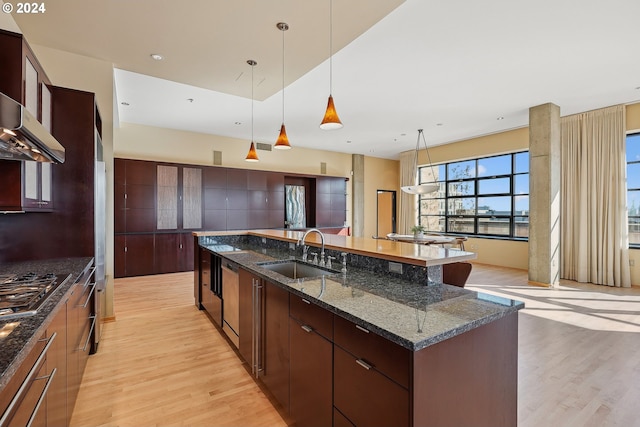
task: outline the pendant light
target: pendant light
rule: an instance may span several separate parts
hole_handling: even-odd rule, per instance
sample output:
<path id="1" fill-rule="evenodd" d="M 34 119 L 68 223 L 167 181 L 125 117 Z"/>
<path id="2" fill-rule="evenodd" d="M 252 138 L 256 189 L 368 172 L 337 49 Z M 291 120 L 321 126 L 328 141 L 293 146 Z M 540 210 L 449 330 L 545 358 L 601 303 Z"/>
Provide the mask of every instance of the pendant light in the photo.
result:
<path id="1" fill-rule="evenodd" d="M 257 62 L 253 60 L 247 60 L 247 62 L 251 67 L 252 72 L 251 73 L 251 143 L 250 148 L 245 160 L 249 162 L 255 162 L 259 161 L 254 142 L 254 137 L 253 133 L 254 127 L 254 104 L 254 74 L 253 70 Z"/>
<path id="2" fill-rule="evenodd" d="M 416 185 L 404 186 L 401 187 L 402 191 L 411 194 L 427 194 L 435 192 L 439 189 L 439 184 L 435 182 L 435 174 L 424 135 L 423 129 L 418 129 L 418 136 L 414 156 L 414 161 L 412 171 L 412 175 L 415 179 L 418 169 L 417 167 L 420 138 L 421 135 L 422 137 L 430 166 L 433 179 L 433 182 L 429 183 L 424 183 Z"/>
<path id="3" fill-rule="evenodd" d="M 284 121 L 285 113 L 284 115 L 285 101 L 285 80 L 284 76 L 285 68 L 285 53 L 284 34 L 289 28 L 288 24 L 281 22 L 277 24 L 277 28 L 282 31 L 282 123 L 280 133 L 274 146 L 275 149 L 289 149 L 291 148 L 286 131 Z"/>
<path id="4" fill-rule="evenodd" d="M 323 119 L 319 127 L 324 130 L 333 130 L 342 128 L 343 126 L 342 122 L 341 122 L 335 109 L 334 103 L 332 95 L 332 55 L 333 51 L 332 46 L 332 0 L 330 0 L 330 58 L 330 92 L 328 100 L 327 108 Z"/>

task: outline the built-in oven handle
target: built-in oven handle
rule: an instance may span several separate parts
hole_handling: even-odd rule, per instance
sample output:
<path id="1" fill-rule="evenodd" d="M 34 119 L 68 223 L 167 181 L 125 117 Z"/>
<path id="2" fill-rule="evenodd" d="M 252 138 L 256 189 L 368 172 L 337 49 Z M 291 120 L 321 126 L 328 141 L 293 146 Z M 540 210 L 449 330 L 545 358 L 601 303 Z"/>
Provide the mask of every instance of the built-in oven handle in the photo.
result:
<path id="1" fill-rule="evenodd" d="M 88 336 L 83 347 L 80 350 L 84 352 L 86 351 L 92 336 L 93 331 L 94 331 L 96 319 L 96 316 L 88 316 L 91 321 L 91 325 Z"/>
<path id="2" fill-rule="evenodd" d="M 31 427 L 36 416 L 43 401 L 47 394 L 48 390 L 55 375 L 57 371 L 57 368 L 54 368 L 50 374 L 46 376 L 36 378 L 35 380 L 41 380 L 48 379 L 43 390 L 27 423 L 25 427 Z"/>
<path id="3" fill-rule="evenodd" d="M 12 413 L 15 406 L 22 401 L 22 396 L 30 384 L 33 377 L 39 369 L 41 364 L 46 356 L 47 351 L 57 336 L 57 332 L 54 332 L 48 340 L 44 348 L 38 357 L 36 361 L 18 390 L 0 419 L 0 426 L 4 426 L 11 413 Z"/>
<path id="4" fill-rule="evenodd" d="M 91 297 L 94 292 L 96 287 L 96 283 L 94 282 L 91 287 L 89 294 L 87 297 L 86 301 L 81 305 L 78 305 L 83 308 L 86 308 L 91 299 Z"/>

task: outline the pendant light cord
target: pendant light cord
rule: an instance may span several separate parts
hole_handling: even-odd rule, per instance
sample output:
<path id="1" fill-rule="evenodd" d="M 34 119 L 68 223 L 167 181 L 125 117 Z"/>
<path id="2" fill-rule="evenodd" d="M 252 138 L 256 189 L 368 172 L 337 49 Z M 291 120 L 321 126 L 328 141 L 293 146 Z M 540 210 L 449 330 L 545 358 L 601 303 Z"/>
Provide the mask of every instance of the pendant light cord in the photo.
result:
<path id="1" fill-rule="evenodd" d="M 288 26 L 284 25 L 287 26 L 281 29 L 282 33 L 282 121 L 284 125 L 285 113 L 285 36 L 284 34 Z"/>
<path id="2" fill-rule="evenodd" d="M 333 53 L 332 44 L 332 15 L 333 17 L 332 10 L 332 0 L 330 0 L 330 97 L 332 94 L 332 51 Z"/>
<path id="3" fill-rule="evenodd" d="M 253 144 L 254 140 L 254 71 L 255 61 L 252 61 L 252 63 L 250 63 L 252 72 L 251 79 L 251 132 L 251 141 Z"/>
<path id="4" fill-rule="evenodd" d="M 419 148 L 420 136 L 421 134 L 425 146 L 425 150 L 427 154 L 428 158 L 429 165 L 431 169 L 432 176 L 432 180 L 435 184 L 436 178 L 435 173 L 433 168 L 433 164 L 431 160 L 429 151 L 427 146 L 425 137 L 423 131 L 423 129 L 418 129 L 418 140 L 416 148 L 415 161 L 415 170 L 417 175 L 418 152 Z"/>

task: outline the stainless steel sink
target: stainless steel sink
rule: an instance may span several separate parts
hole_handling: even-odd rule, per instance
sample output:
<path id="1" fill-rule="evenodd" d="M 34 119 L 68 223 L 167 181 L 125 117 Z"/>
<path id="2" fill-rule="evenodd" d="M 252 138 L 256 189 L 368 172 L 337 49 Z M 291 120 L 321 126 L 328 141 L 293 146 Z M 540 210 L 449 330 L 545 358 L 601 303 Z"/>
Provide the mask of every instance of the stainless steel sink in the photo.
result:
<path id="1" fill-rule="evenodd" d="M 340 274 L 339 272 L 334 270 L 329 269 L 313 265 L 296 260 L 288 260 L 286 261 L 272 261 L 257 263 L 257 265 L 292 279 L 296 279 L 314 277 L 320 277 L 326 275 Z"/>

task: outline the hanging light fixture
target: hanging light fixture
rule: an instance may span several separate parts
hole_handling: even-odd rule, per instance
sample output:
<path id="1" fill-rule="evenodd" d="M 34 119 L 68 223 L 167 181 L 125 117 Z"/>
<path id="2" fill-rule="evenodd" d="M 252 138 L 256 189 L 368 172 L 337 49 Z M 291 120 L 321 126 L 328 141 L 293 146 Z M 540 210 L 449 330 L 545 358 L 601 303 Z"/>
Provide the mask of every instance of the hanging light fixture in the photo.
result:
<path id="1" fill-rule="evenodd" d="M 257 62 L 253 60 L 247 60 L 247 62 L 251 67 L 252 72 L 251 73 L 251 143 L 250 148 L 245 160 L 251 162 L 255 162 L 259 161 L 254 142 L 254 137 L 253 133 L 254 127 L 254 91 L 254 74 L 253 70 Z"/>
<path id="2" fill-rule="evenodd" d="M 277 24 L 277 28 L 282 31 L 282 118 L 282 123 L 279 135 L 274 146 L 275 149 L 289 149 L 291 148 L 286 131 L 284 120 L 285 94 L 285 80 L 284 76 L 285 66 L 285 55 L 284 34 L 289 28 L 288 24 L 281 22 Z"/>
<path id="3" fill-rule="evenodd" d="M 324 130 L 330 130 L 339 129 L 343 127 L 343 125 L 338 116 L 337 112 L 336 112 L 332 95 L 332 55 L 333 51 L 332 46 L 332 0 L 330 0 L 330 58 L 330 92 L 328 100 L 327 108 L 323 119 L 319 127 Z"/>
<path id="4" fill-rule="evenodd" d="M 423 129 L 418 129 L 418 136 L 414 156 L 414 161 L 412 169 L 412 176 L 416 178 L 418 169 L 417 167 L 420 139 L 421 135 L 424 144 L 432 174 L 433 182 L 407 186 L 402 186 L 401 189 L 405 192 L 411 194 L 427 194 L 435 192 L 439 189 L 439 184 L 435 180 L 436 176 L 433 167 L 424 135 Z"/>

